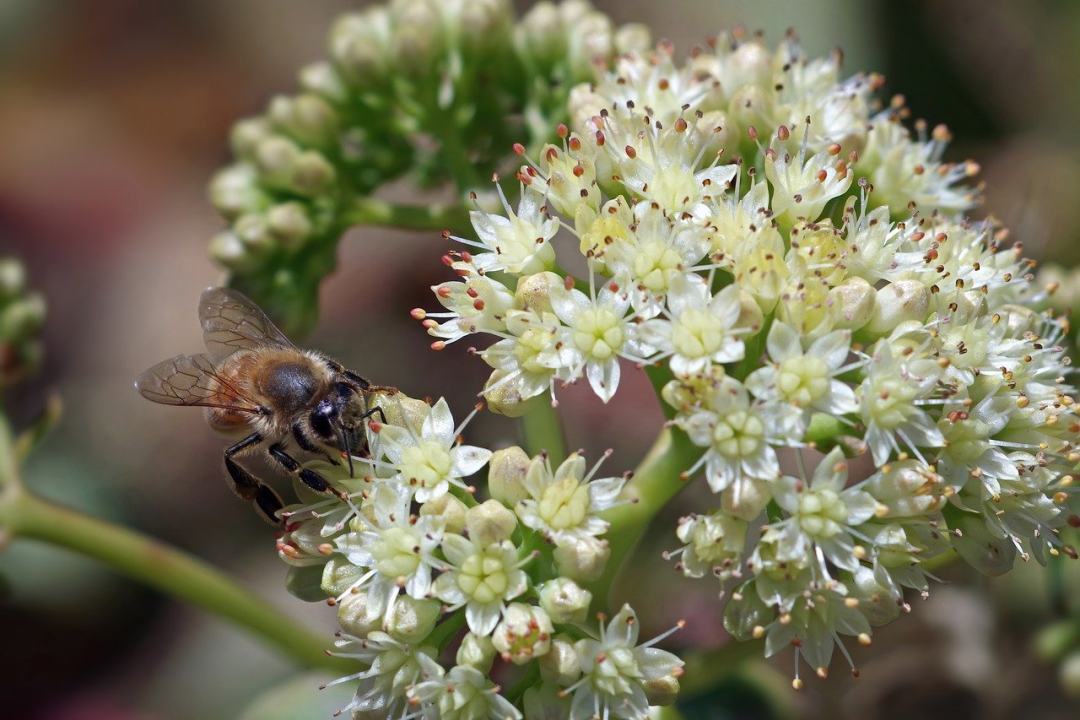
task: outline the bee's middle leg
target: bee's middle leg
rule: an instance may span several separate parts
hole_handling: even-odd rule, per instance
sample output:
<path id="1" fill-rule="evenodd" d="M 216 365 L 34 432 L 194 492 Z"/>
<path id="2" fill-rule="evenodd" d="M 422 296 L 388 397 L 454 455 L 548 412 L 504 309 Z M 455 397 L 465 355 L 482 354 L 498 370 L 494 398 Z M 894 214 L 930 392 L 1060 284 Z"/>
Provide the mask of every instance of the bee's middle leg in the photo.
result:
<path id="1" fill-rule="evenodd" d="M 237 496 L 252 503 L 263 518 L 274 525 L 281 525 L 281 521 L 277 514 L 285 505 L 274 490 L 257 479 L 233 458 L 238 453 L 262 442 L 260 433 L 253 433 L 229 447 L 224 452 L 224 460 L 229 479 L 230 487 Z"/>
<path id="2" fill-rule="evenodd" d="M 344 497 L 344 493 L 332 486 L 321 474 L 308 468 L 303 468 L 298 461 L 286 452 L 279 442 L 267 448 L 271 458 L 281 465 L 287 471 L 298 476 L 301 481 L 309 487 L 316 491 L 333 494 L 339 497 Z"/>

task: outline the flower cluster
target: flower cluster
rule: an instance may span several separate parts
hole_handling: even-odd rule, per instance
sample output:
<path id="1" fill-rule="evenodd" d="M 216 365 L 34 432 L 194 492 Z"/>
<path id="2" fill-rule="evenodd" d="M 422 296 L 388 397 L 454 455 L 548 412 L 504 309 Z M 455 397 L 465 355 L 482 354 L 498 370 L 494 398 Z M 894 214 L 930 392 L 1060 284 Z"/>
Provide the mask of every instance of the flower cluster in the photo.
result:
<path id="1" fill-rule="evenodd" d="M 595 64 L 607 65 L 616 52 L 647 46 L 649 35 L 641 26 L 618 27 L 584 0 L 537 4 L 515 25 L 510 0 L 397 0 L 340 17 L 328 35 L 328 59 L 306 67 L 299 73 L 300 92 L 273 98 L 264 114 L 236 123 L 230 145 L 237 161 L 219 172 L 210 184 L 210 199 L 231 226 L 211 240 L 210 255 L 234 274 L 234 282 L 294 329 L 311 325 L 319 280 L 333 268 L 337 239 L 352 224 L 387 222 L 385 204 L 362 202 L 380 186 L 412 170 L 426 186 L 453 179 L 463 193 L 489 174 L 514 135 L 550 132 L 550 124 L 565 116 L 566 89 L 593 76 Z M 508 117 L 522 117 L 522 122 L 506 123 Z"/>
<path id="2" fill-rule="evenodd" d="M 598 477 L 603 458 L 591 467 L 576 452 L 555 466 L 545 454 L 530 459 L 518 446 L 493 451 L 461 443 L 461 430 L 443 399 L 431 405 L 396 394 L 379 399 L 388 421 L 370 425 L 367 455 L 354 458 L 354 477 L 342 465 L 315 463 L 341 494 L 330 499 L 298 485 L 301 501 L 285 509 L 286 527 L 277 549 L 295 577 L 318 575 L 320 594 L 336 606 L 341 627 L 334 654 L 361 662 L 362 670 L 334 682 L 357 682 L 356 694 L 346 709 L 355 718 L 419 717 L 444 720 L 564 717 L 584 720 L 597 716 L 638 720 L 648 718 L 651 706 L 673 702 L 683 665 L 676 656 L 652 646 L 662 637 L 639 644 L 636 613 L 628 606 L 597 628 L 588 620 L 592 594 L 582 586 L 600 575 L 608 555 L 602 512 L 620 503 L 625 477 Z M 488 466 L 487 499 L 479 503 L 471 478 Z"/>
<path id="3" fill-rule="evenodd" d="M 16 382 L 35 369 L 40 363 L 42 351 L 38 335 L 45 319 L 45 301 L 41 295 L 27 289 L 25 269 L 20 261 L 11 257 L 0 257 L 0 390 Z"/>
<path id="4" fill-rule="evenodd" d="M 1064 321 L 1037 310 L 1045 300 L 1019 244 L 1008 244 L 1004 228 L 965 216 L 980 198 L 967 182 L 979 167 L 943 160 L 950 132 L 917 120 L 910 131 L 902 98 L 880 103 L 881 76 L 841 77 L 841 57 L 807 58 L 791 36 L 772 51 L 758 38 L 737 34 L 718 38 L 679 64 L 670 46 L 624 54 L 600 80 L 572 89 L 560 143 L 514 150 L 525 160 L 515 178 L 520 197 L 512 204 L 497 183 L 502 209 L 472 212 L 473 237 L 450 237 L 464 246 L 443 258 L 459 278 L 433 288 L 443 312 L 412 311 L 441 347 L 483 334 L 495 340 L 477 353 L 494 370 L 482 392 L 492 409 L 511 416 L 523 412 L 529 399 L 583 379 L 605 403 L 616 393 L 626 364 L 655 367 L 673 422 L 701 452 L 686 474 L 703 474 L 718 506 L 679 523 L 678 567 L 689 576 L 718 576 L 729 598 L 725 618 L 734 635 L 765 637 L 768 655 L 790 645 L 822 676 L 842 634 L 869 643 L 871 626 L 892 620 L 905 606 L 904 590 L 927 591 L 925 563 L 952 547 L 977 568 L 1002 572 L 1018 557 L 1039 559 L 1065 550 L 1056 530 L 1066 520 L 1079 426 L 1062 338 Z M 849 485 L 844 451 L 871 455 L 876 472 Z M 801 466 L 795 478 L 781 471 L 780 450 L 791 447 Z M 811 473 L 801 468 L 814 447 L 829 452 Z"/>

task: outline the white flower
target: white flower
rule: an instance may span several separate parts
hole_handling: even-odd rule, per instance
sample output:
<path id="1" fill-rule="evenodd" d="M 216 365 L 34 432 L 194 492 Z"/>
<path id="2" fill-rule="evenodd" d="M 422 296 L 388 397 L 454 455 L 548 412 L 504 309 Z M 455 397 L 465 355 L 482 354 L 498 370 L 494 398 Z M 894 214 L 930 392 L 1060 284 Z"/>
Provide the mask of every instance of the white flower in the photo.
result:
<path id="1" fill-rule="evenodd" d="M 890 343 L 881 343 L 868 366 L 867 376 L 859 388 L 860 410 L 867 429 L 865 438 L 876 464 L 883 465 L 894 452 L 901 452 L 897 438 L 915 453 L 919 453 L 918 447 L 941 447 L 945 439 L 930 416 L 920 406 L 919 401 L 927 399 L 938 383 L 933 362 L 902 363 L 894 357 Z"/>
<path id="2" fill-rule="evenodd" d="M 482 548 L 460 535 L 448 534 L 443 537 L 442 548 L 448 564 L 444 572 L 436 580 L 433 587 L 434 594 L 454 609 L 465 605 L 468 625 L 471 631 L 482 636 L 490 635 L 505 610 L 505 603 L 521 595 L 528 587 L 528 578 L 521 568 L 530 558 L 519 560 L 516 547 L 508 539 Z"/>
<path id="3" fill-rule="evenodd" d="M 737 285 L 729 285 L 713 296 L 704 279 L 696 275 L 681 275 L 675 279 L 668 293 L 666 317 L 647 320 L 641 328 L 642 338 L 651 346 L 660 349 L 663 355 L 670 355 L 670 366 L 673 373 L 684 376 L 703 373 L 714 363 L 727 363 L 742 360 L 745 349 L 736 326 L 741 311 L 740 290 Z"/>
<path id="4" fill-rule="evenodd" d="M 590 720 L 597 717 L 625 720 L 648 720 L 650 703 L 648 691 L 651 684 L 676 679 L 682 674 L 682 662 L 677 656 L 652 646 L 679 628 L 682 624 L 645 643 L 638 645 L 639 626 L 636 614 L 628 605 L 624 605 L 605 627 L 601 625 L 599 639 L 583 639 L 574 644 L 584 676 L 566 691 L 574 693 L 569 720 Z"/>
<path id="5" fill-rule="evenodd" d="M 854 570 L 860 565 L 855 553 L 851 529 L 873 518 L 877 504 L 871 495 L 858 487 L 846 488 L 847 466 L 840 449 L 836 448 L 818 464 L 808 488 L 804 480 L 792 477 L 782 477 L 774 493 L 774 500 L 790 517 L 775 526 L 783 533 L 778 539 L 777 559 L 782 561 L 813 557 L 812 549 L 817 546 L 831 563 L 846 570 Z"/>
<path id="6" fill-rule="evenodd" d="M 507 331 L 509 335 L 482 351 L 481 356 L 494 371 L 483 391 L 486 398 L 497 392 L 504 397 L 513 396 L 519 403 L 548 391 L 554 396 L 554 382 L 558 378 L 560 368 L 571 361 L 559 347 L 561 326 L 557 317 L 551 313 L 539 314 L 533 311 L 511 310 L 507 316 Z"/>
<path id="7" fill-rule="evenodd" d="M 620 376 L 619 358 L 624 357 L 635 362 L 645 362 L 653 350 L 639 341 L 639 329 L 635 313 L 630 309 L 629 295 L 614 282 L 605 286 L 592 298 L 576 289 L 553 292 L 551 298 L 554 311 L 564 325 L 561 340 L 565 348 L 565 355 L 570 377 L 579 377 L 583 372 L 595 393 L 606 403 L 617 392 Z"/>
<path id="8" fill-rule="evenodd" d="M 602 535 L 610 524 L 600 517 L 600 513 L 618 504 L 618 500 L 626 478 L 613 478 L 592 479 L 607 454 L 586 474 L 586 460 L 577 453 L 573 453 L 553 472 L 547 456 L 539 456 L 532 461 L 522 484 L 529 496 L 516 504 L 515 511 L 525 526 L 541 532 L 558 546 L 585 537 Z"/>
<path id="9" fill-rule="evenodd" d="M 751 402 L 745 387 L 734 379 L 724 378 L 709 394 L 704 407 L 676 417 L 676 423 L 686 432 L 693 443 L 707 449 L 699 461 L 686 472 L 692 474 L 704 464 L 708 483 L 714 492 L 720 492 L 742 477 L 769 480 L 779 477 L 779 465 L 774 445 L 791 445 L 801 439 L 804 428 L 799 410 L 791 405 L 781 403 L 765 404 Z"/>
<path id="10" fill-rule="evenodd" d="M 502 284 L 479 272 L 471 262 L 456 260 L 450 266 L 465 279 L 458 281 L 448 281 L 432 287 L 435 296 L 448 312 L 442 313 L 428 313 L 419 309 L 412 311 L 413 317 L 424 322 L 429 335 L 442 339 L 448 343 L 470 334 L 504 331 L 506 326 L 506 314 L 513 305 L 513 294 Z"/>
<path id="11" fill-rule="evenodd" d="M 767 337 L 766 346 L 772 363 L 753 372 L 747 377 L 746 386 L 756 397 L 769 402 L 786 402 L 803 409 L 808 413 L 813 410 L 836 415 L 850 414 L 858 411 L 858 404 L 850 386 L 835 377 L 849 369 L 844 366 L 850 351 L 850 332 L 845 330 L 832 331 L 813 341 L 804 352 L 799 334 L 791 327 L 779 321 L 774 321 Z"/>
<path id="12" fill-rule="evenodd" d="M 722 512 L 709 515 L 692 515 L 680 518 L 677 529 L 677 536 L 685 546 L 667 556 L 679 556 L 678 568 L 688 577 L 698 578 L 710 573 L 722 580 L 739 576 L 739 566 L 746 544 L 747 522 Z"/>
<path id="13" fill-rule="evenodd" d="M 520 198 L 517 213 L 511 208 L 499 184 L 495 183 L 505 214 L 489 213 L 478 210 L 470 211 L 470 219 L 480 242 L 457 237 L 453 239 L 485 251 L 473 256 L 475 266 L 485 272 L 500 270 L 512 273 L 529 274 L 549 269 L 554 262 L 555 254 L 550 242 L 559 230 L 559 220 L 547 215 L 543 196 L 525 184 L 521 186 Z"/>
<path id="14" fill-rule="evenodd" d="M 429 678 L 413 686 L 408 693 L 409 700 L 421 705 L 423 719 L 428 720 L 517 720 L 523 716 L 511 703 L 499 694 L 499 687 L 493 684 L 484 673 L 469 665 L 457 665 L 444 674 L 443 668 L 427 657 L 423 658 L 425 672 Z"/>
<path id="15" fill-rule="evenodd" d="M 363 588 L 368 592 L 369 615 L 384 618 L 384 626 L 393 614 L 395 600 L 402 590 L 414 599 L 426 598 L 431 588 L 432 565 L 437 562 L 432 553 L 439 546 L 443 530 L 442 519 L 433 516 L 415 517 L 409 514 L 409 489 L 399 485 L 381 484 L 369 511 L 373 519 L 368 522 L 366 514 L 358 517 L 369 525 L 365 530 L 345 533 L 334 541 L 334 546 L 352 565 L 367 570 L 342 595 Z"/>
<path id="16" fill-rule="evenodd" d="M 551 636 L 554 631 L 551 619 L 541 607 L 512 602 L 506 609 L 503 619 L 496 628 L 492 637 L 494 648 L 500 653 L 504 660 L 520 665 L 527 663 L 546 654 L 551 646 Z"/>
<path id="17" fill-rule="evenodd" d="M 480 447 L 457 444 L 457 439 L 462 429 L 475 414 L 475 409 L 460 426 L 455 427 L 446 399 L 440 398 L 429 410 L 418 435 L 412 428 L 389 425 L 382 426 L 378 434 L 382 451 L 395 468 L 401 481 L 413 490 L 416 502 L 425 503 L 438 498 L 448 492 L 451 485 L 464 489 L 469 488 L 462 479 L 475 473 L 486 464 L 491 455 L 491 451 Z"/>
<path id="18" fill-rule="evenodd" d="M 782 147 L 780 151 L 771 148 L 765 155 L 765 170 L 767 178 L 773 186 L 772 208 L 777 217 L 787 217 L 790 221 L 800 217 L 812 222 L 818 218 L 828 201 L 845 193 L 851 185 L 853 174 L 844 161 L 836 158 L 835 153 L 823 150 L 806 159 L 801 150 L 793 157 Z"/>
<path id="19" fill-rule="evenodd" d="M 407 693 L 421 678 L 427 667 L 434 663 L 430 656 L 434 651 L 428 648 L 419 649 L 397 641 L 385 633 L 374 631 L 365 638 L 358 638 L 346 635 L 335 640 L 335 650 L 330 653 L 335 656 L 359 661 L 367 665 L 366 669 L 352 675 L 339 678 L 327 683 L 327 687 L 347 682 L 360 681 L 352 701 L 342 709 L 340 713 L 353 713 L 357 714 L 379 712 L 384 717 L 401 717 L 408 709 Z"/>

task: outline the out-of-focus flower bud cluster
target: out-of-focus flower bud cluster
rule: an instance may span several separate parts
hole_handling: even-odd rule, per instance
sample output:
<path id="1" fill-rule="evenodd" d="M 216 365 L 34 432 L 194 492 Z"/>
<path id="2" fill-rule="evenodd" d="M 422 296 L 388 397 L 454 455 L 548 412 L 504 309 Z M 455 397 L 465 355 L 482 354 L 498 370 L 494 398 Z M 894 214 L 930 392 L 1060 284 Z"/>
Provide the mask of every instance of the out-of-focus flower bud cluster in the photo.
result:
<path id="1" fill-rule="evenodd" d="M 44 296 L 27 288 L 25 267 L 20 261 L 12 257 L 0 257 L 0 390 L 17 382 L 36 369 L 41 362 L 42 350 L 39 334 L 47 313 Z"/>
<path id="2" fill-rule="evenodd" d="M 496 170 L 512 141 L 526 134 L 541 142 L 566 115 L 566 94 L 574 84 L 591 79 L 611 62 L 617 49 L 634 48 L 649 40 L 646 30 L 637 26 L 619 28 L 584 0 L 537 4 L 516 24 L 509 0 L 395 0 L 339 17 L 328 35 L 328 58 L 300 71 L 298 93 L 273 97 L 262 114 L 236 123 L 229 140 L 236 161 L 218 172 L 209 185 L 210 200 L 230 225 L 211 240 L 210 255 L 233 275 L 231 281 L 263 305 L 289 329 L 300 329 L 313 323 L 318 282 L 333 269 L 338 239 L 350 225 L 385 221 L 369 215 L 356 203 L 392 179 L 412 171 L 422 187 L 453 180 L 461 197 Z"/>
<path id="3" fill-rule="evenodd" d="M 556 465 L 545 453 L 531 458 L 518 446 L 492 451 L 460 442 L 461 433 L 473 415 L 456 424 L 444 399 L 431 406 L 398 393 L 378 400 L 387 420 L 369 426 L 366 455 L 354 458 L 355 472 L 320 461 L 318 468 L 342 494 L 329 499 L 297 484 L 300 502 L 285 508 L 285 532 L 278 542 L 278 554 L 290 567 L 288 589 L 305 600 L 327 599 L 337 607 L 340 629 L 337 654 L 361 661 L 364 671 L 340 682 L 358 681 L 355 697 L 345 709 L 355 718 L 400 717 L 405 707 L 420 707 L 423 717 L 446 719 L 533 717 L 529 692 L 546 696 L 559 717 L 586 720 L 596 711 L 609 718 L 644 720 L 652 707 L 674 702 L 683 663 L 670 653 L 652 646 L 666 635 L 639 644 L 637 614 L 627 605 L 609 621 L 596 622 L 590 612 L 594 595 L 583 586 L 603 572 L 609 553 L 603 512 L 627 501 L 621 497 L 626 477 L 597 477 L 608 452 L 591 466 L 576 452 Z M 502 691 L 495 679 L 536 678 L 533 683 L 506 683 L 517 691 Z M 472 479 L 487 465 L 487 488 L 476 488 Z M 439 662 L 456 645 L 454 660 L 446 667 Z"/>

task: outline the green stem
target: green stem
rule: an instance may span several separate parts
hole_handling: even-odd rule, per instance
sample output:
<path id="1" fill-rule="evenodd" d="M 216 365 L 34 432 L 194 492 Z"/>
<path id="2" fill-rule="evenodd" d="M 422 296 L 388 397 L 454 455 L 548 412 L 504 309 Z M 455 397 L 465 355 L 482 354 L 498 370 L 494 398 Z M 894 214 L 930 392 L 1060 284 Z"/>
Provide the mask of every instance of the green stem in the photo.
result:
<path id="1" fill-rule="evenodd" d="M 524 438 L 524 448 L 531 457 L 545 451 L 555 467 L 566 458 L 566 446 L 560 419 L 556 408 L 552 407 L 551 403 L 547 396 L 542 396 L 532 400 L 529 409 L 522 417 L 522 426 Z"/>
<path id="2" fill-rule="evenodd" d="M 6 539 L 28 538 L 65 548 L 100 561 L 117 571 L 167 594 L 184 600 L 250 631 L 303 666 L 344 671 L 354 669 L 353 663 L 328 656 L 324 651 L 328 644 L 327 639 L 298 625 L 290 618 L 237 584 L 226 575 L 197 559 L 173 547 L 133 531 L 82 514 L 37 497 L 27 492 L 20 482 L 10 435 L 4 420 L 0 416 L 0 528 Z"/>
<path id="3" fill-rule="evenodd" d="M 603 516 L 611 525 L 604 537 L 609 541 L 611 554 L 603 574 L 598 580 L 589 584 L 597 608 L 604 609 L 608 604 L 610 591 L 624 564 L 643 537 L 649 524 L 655 516 L 687 483 L 681 479 L 681 474 L 693 464 L 701 450 L 693 445 L 681 430 L 665 426 L 624 490 L 624 495 L 630 501 L 605 512 Z"/>
<path id="4" fill-rule="evenodd" d="M 353 199 L 343 213 L 344 222 L 349 225 L 375 225 L 414 230 L 427 230 L 440 231 L 446 229 L 461 229 L 469 227 L 468 211 L 462 205 L 437 203 L 427 206 L 401 205 L 370 197 L 362 196 Z"/>

